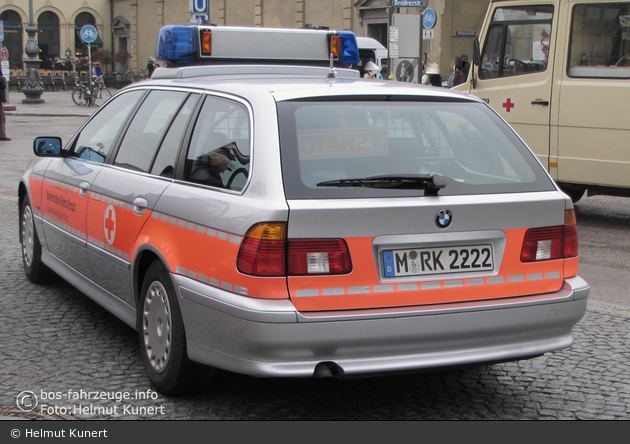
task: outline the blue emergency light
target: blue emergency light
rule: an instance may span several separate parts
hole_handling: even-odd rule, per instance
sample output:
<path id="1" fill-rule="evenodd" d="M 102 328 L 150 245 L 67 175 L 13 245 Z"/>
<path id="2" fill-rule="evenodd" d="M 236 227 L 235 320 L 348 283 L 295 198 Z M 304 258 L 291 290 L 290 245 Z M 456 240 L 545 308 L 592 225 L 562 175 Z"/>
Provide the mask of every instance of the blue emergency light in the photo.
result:
<path id="1" fill-rule="evenodd" d="M 157 60 L 176 61 L 194 61 L 198 60 L 198 47 L 196 35 L 196 27 L 192 26 L 164 26 L 159 30 L 155 56 Z"/>
<path id="2" fill-rule="evenodd" d="M 158 35 L 155 57 L 159 60 L 167 61 L 170 66 L 178 66 L 216 63 L 229 61 L 234 62 L 250 62 L 314 64 L 324 65 L 329 62 L 331 52 L 336 65 L 346 67 L 350 64 L 357 64 L 360 60 L 357 39 L 352 31 L 312 31 L 289 29 L 220 27 L 212 26 L 180 26 L 170 25 L 161 28 Z"/>
<path id="3" fill-rule="evenodd" d="M 347 31 L 339 31 L 340 43 L 341 50 L 340 59 L 341 63 L 346 64 L 358 64 L 360 61 L 358 46 L 356 36 L 353 32 Z"/>

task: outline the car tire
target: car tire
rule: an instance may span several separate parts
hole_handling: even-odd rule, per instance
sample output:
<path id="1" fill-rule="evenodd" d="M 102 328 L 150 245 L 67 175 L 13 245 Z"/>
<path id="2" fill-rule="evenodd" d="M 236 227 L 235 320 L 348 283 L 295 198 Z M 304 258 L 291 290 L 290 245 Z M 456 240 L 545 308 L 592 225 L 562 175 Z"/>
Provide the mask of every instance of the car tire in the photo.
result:
<path id="1" fill-rule="evenodd" d="M 189 360 L 187 354 L 185 331 L 182 317 L 173 284 L 168 272 L 160 261 L 154 261 L 148 269 L 144 277 L 139 306 L 137 310 L 137 323 L 139 338 L 140 351 L 148 378 L 156 390 L 165 395 L 173 395 L 185 393 L 191 390 L 196 383 L 200 382 L 200 377 L 206 368 Z"/>
<path id="2" fill-rule="evenodd" d="M 25 274 L 31 282 L 38 283 L 44 283 L 49 279 L 52 273 L 50 269 L 42 262 L 42 251 L 41 244 L 36 229 L 34 220 L 33 211 L 29 198 L 25 195 L 20 214 L 20 225 L 19 229 L 23 263 Z"/>

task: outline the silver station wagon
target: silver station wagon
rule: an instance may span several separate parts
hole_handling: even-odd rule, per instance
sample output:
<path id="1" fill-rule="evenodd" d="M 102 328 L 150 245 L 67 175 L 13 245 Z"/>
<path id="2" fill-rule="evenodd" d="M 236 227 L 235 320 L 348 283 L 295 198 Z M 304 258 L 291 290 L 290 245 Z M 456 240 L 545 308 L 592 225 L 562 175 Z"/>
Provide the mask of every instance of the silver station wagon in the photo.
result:
<path id="1" fill-rule="evenodd" d="M 25 272 L 31 280 L 42 282 L 52 270 L 138 331 L 140 350 L 151 384 L 162 393 L 176 393 L 194 387 L 197 372 L 220 369 L 258 376 L 315 377 L 377 374 L 524 359 L 572 346 L 572 329 L 585 313 L 590 286 L 578 275 L 578 239 L 572 202 L 556 185 L 526 145 L 490 107 L 473 96 L 433 87 L 359 78 L 359 71 L 335 67 L 259 64 L 159 68 L 151 80 L 124 88 L 90 118 L 64 147 L 57 137 L 37 137 L 34 158 L 19 184 L 20 230 Z M 202 53 L 203 37 L 187 53 Z M 185 27 L 196 36 L 205 27 Z"/>

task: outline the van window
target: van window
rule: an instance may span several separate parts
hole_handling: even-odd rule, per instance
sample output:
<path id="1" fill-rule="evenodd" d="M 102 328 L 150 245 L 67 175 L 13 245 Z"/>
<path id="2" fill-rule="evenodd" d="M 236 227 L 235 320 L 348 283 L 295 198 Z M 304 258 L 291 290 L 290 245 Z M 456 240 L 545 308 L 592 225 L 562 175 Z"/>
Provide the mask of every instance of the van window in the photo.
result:
<path id="1" fill-rule="evenodd" d="M 553 13 L 553 5 L 537 5 L 535 6 L 501 7 L 495 10 L 484 47 L 479 75 L 480 79 L 486 79 L 519 75 L 542 72 L 547 69 Z"/>
<path id="2" fill-rule="evenodd" d="M 571 32 L 571 42 L 568 75 L 574 77 L 630 78 L 630 3 L 613 3 L 609 4 L 584 4 L 575 6 L 572 13 Z"/>

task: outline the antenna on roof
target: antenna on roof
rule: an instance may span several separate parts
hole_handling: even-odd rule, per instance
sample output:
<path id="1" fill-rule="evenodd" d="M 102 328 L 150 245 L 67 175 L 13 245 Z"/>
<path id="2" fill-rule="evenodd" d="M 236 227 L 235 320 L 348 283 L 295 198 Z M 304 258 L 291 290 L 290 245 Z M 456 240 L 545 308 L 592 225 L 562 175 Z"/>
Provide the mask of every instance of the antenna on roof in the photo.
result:
<path id="1" fill-rule="evenodd" d="M 328 78 L 336 78 L 336 72 L 334 68 L 334 49 L 336 44 L 339 44 L 339 40 L 338 35 L 335 31 L 331 36 L 330 41 L 330 45 L 329 58 L 330 64 L 329 73 L 327 77 Z M 334 38 L 337 37 L 336 39 Z"/>

